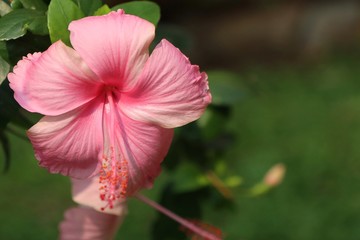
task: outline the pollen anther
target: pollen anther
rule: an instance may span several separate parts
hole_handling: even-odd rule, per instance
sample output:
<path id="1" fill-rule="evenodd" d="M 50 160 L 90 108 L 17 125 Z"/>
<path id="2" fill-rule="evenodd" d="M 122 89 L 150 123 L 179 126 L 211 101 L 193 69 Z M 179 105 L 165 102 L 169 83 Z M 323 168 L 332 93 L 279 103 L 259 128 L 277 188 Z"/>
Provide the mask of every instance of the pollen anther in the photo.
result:
<path id="1" fill-rule="evenodd" d="M 104 210 L 108 207 L 111 209 L 114 207 L 114 203 L 117 199 L 126 197 L 128 181 L 128 162 L 124 159 L 120 159 L 121 156 L 116 156 L 115 152 L 113 147 L 110 147 L 108 152 L 110 156 L 104 156 L 102 159 L 99 181 L 100 185 L 99 189 L 100 195 L 100 199 L 107 202 L 106 206 L 101 209 Z"/>

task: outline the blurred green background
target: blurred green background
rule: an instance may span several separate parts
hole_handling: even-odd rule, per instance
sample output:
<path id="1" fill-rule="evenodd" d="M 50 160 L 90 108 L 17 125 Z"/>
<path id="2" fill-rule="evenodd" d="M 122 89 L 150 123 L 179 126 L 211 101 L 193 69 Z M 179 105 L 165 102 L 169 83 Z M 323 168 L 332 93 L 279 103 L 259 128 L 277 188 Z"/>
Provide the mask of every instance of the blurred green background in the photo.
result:
<path id="1" fill-rule="evenodd" d="M 214 96 L 214 102 L 200 120 L 176 130 L 176 135 L 169 154 L 165 160 L 163 173 L 156 181 L 153 189 L 143 193 L 185 217 L 200 219 L 221 228 L 227 240 L 265 240 L 269 239 L 296 240 L 340 239 L 355 240 L 360 238 L 360 69 L 359 65 L 360 53 L 360 5 L 354 1 L 345 1 L 334 3 L 327 1 L 179 1 L 157 1 L 162 10 L 162 19 L 158 28 L 158 38 L 167 37 L 183 50 L 192 61 L 208 73 L 210 85 Z M 48 174 L 45 170 L 38 167 L 30 143 L 6 130 L 11 145 L 11 165 L 8 172 L 0 175 L 0 239 L 56 239 L 58 234 L 57 227 L 66 209 L 74 205 L 71 200 L 69 180 L 65 177 Z M 178 225 L 137 200 L 129 199 L 129 214 L 118 232 L 117 239 L 186 239 Z M 256 196 L 249 194 L 255 185 L 261 182 L 268 169 L 280 162 L 286 166 L 286 175 L 281 184 L 273 189 Z M 11 123 L 9 129 L 24 132 Z M 224 194 L 219 187 L 218 182 L 230 195 Z"/>

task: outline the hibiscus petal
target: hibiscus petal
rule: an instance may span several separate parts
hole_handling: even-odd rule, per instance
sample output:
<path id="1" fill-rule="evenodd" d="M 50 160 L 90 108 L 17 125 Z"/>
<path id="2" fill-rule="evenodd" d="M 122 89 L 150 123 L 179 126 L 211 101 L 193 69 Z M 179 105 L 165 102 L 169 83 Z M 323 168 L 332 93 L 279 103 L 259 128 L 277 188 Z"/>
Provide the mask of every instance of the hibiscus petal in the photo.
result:
<path id="1" fill-rule="evenodd" d="M 148 57 L 148 48 L 154 37 L 154 33 L 155 29 L 154 25 L 147 21 L 136 16 L 124 14 L 122 10 L 116 12 L 112 12 L 103 16 L 93 16 L 74 21 L 69 26 L 71 43 L 75 49 L 82 57 L 85 61 L 96 74 L 109 84 L 113 84 L 119 87 L 124 91 L 131 88 L 134 80 L 142 68 Z"/>
<path id="2" fill-rule="evenodd" d="M 29 111 L 34 112 L 38 112 L 44 115 L 59 115 L 76 108 L 91 100 L 95 97 L 100 85 L 95 74 L 90 70 L 74 50 L 66 46 L 61 41 L 57 41 L 47 50 L 41 54 L 37 53 L 30 55 L 19 62 L 15 67 L 13 72 L 8 75 L 10 86 L 15 91 L 15 98 L 19 103 L 23 107 Z"/>
<path id="3" fill-rule="evenodd" d="M 121 128 L 119 137 L 121 137 L 120 141 L 122 152 L 128 162 L 129 180 L 128 184 L 127 195 L 131 195 L 133 194 L 142 188 L 151 188 L 155 179 L 161 173 L 161 163 L 165 157 L 169 149 L 173 136 L 173 129 L 167 129 L 151 124 L 138 122 L 124 116 L 122 116 L 123 122 L 118 125 L 123 124 L 124 128 Z"/>
<path id="4" fill-rule="evenodd" d="M 118 228 L 124 219 L 125 215 L 119 217 L 114 215 L 98 212 L 90 208 L 80 206 L 75 208 L 68 209 L 65 213 L 64 218 L 59 227 L 60 235 L 59 239 L 64 240 L 112 240 Z"/>
<path id="5" fill-rule="evenodd" d="M 85 107 L 71 111 L 59 116 L 45 116 L 35 125 L 28 131 L 28 136 L 32 143 L 36 157 L 39 161 L 40 166 L 47 168 L 52 173 L 59 173 L 77 178 L 85 178 L 96 173 L 96 168 L 98 164 L 98 160 L 102 152 L 102 113 L 103 105 L 100 98 L 98 100 L 87 104 Z"/>
<path id="6" fill-rule="evenodd" d="M 97 211 L 102 211 L 100 212 L 121 216 L 126 215 L 127 212 L 126 199 L 121 199 L 115 202 L 112 208 L 104 208 L 104 201 L 101 200 L 99 196 L 99 176 L 95 176 L 87 179 L 71 179 L 72 185 L 72 192 L 73 200 L 78 204 L 92 208 Z"/>
<path id="7" fill-rule="evenodd" d="M 187 57 L 182 54 L 179 49 L 175 48 L 172 44 L 163 39 L 153 52 L 146 64 L 137 84 L 132 91 L 125 93 L 121 96 L 121 108 L 125 114 L 135 120 L 157 124 L 166 128 L 174 128 L 186 124 L 199 118 L 207 106 L 211 101 L 211 95 L 208 88 L 207 75 L 199 72 L 199 67 L 190 63 Z"/>
<path id="8" fill-rule="evenodd" d="M 27 102 L 27 94 L 23 94 L 28 91 L 27 90 L 27 84 L 29 82 L 24 80 L 27 79 L 27 74 L 29 70 L 38 59 L 41 55 L 42 54 L 38 52 L 33 54 L 29 54 L 17 63 L 12 72 L 8 74 L 8 78 L 10 82 L 10 86 L 14 91 L 14 97 L 21 106 L 31 112 L 35 112 L 35 111 L 31 106 L 31 102 Z"/>
<path id="9" fill-rule="evenodd" d="M 148 188 L 152 186 L 154 179 L 160 174 L 161 170 L 160 165 L 167 153 L 171 143 L 173 135 L 173 129 L 165 129 L 152 124 L 137 122 L 125 116 L 120 112 L 115 112 L 109 116 L 109 118 L 106 117 L 106 124 L 111 125 L 111 123 L 115 123 L 113 129 L 110 125 L 110 133 L 105 132 L 105 139 L 114 139 L 114 142 L 110 143 L 110 147 L 114 144 L 115 151 L 119 150 L 120 155 L 120 159 L 117 160 L 126 171 L 125 173 L 128 177 L 127 182 L 121 182 L 121 187 L 125 186 L 126 189 L 119 189 L 122 190 L 126 190 L 126 195 L 128 196 L 133 194 L 140 189 L 146 187 Z M 107 134 L 111 136 L 106 136 Z"/>

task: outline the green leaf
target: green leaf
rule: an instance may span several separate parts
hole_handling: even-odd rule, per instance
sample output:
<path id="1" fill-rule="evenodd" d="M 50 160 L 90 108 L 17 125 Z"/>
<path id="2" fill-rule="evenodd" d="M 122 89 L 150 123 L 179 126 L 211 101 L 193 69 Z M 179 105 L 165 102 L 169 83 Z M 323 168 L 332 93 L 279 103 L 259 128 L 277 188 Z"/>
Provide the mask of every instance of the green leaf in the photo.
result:
<path id="1" fill-rule="evenodd" d="M 224 122 L 228 121 L 227 120 L 227 118 L 223 113 L 222 115 L 221 109 L 214 108 L 213 106 L 209 106 L 199 120 L 198 119 L 197 123 L 202 129 L 202 135 L 204 139 L 209 140 L 214 140 L 220 137 L 224 134 L 224 126 L 225 128 Z"/>
<path id="2" fill-rule="evenodd" d="M 46 11 L 47 9 L 47 5 L 41 0 L 20 0 L 20 1 L 22 4 L 24 8 L 35 10 Z"/>
<path id="3" fill-rule="evenodd" d="M 0 129 L 4 129 L 10 121 L 19 126 L 23 128 L 28 128 L 30 127 L 34 124 L 28 120 L 19 110 L 20 110 L 18 103 L 14 100 L 13 93 L 9 86 L 9 83 L 6 79 L 0 86 Z"/>
<path id="4" fill-rule="evenodd" d="M 227 187 L 231 187 L 231 188 L 240 186 L 242 184 L 243 180 L 240 176 L 229 176 L 231 177 L 227 177 L 224 181 L 224 182 Z"/>
<path id="5" fill-rule="evenodd" d="M 111 8 L 111 10 L 115 10 L 122 9 L 128 14 L 130 14 L 138 16 L 151 22 L 152 23 L 156 26 L 160 19 L 160 8 L 156 3 L 149 1 L 131 1 L 133 2 L 129 2 L 117 5 L 115 7 Z"/>
<path id="6" fill-rule="evenodd" d="M 209 81 L 210 89 L 212 96 L 212 103 L 216 105 L 229 105 L 237 103 L 245 94 L 245 88 L 241 85 L 240 81 L 241 79 L 239 75 L 229 71 L 216 70 L 207 72 Z"/>
<path id="7" fill-rule="evenodd" d="M 71 21 L 84 17 L 84 13 L 80 9 L 73 1 L 69 0 L 51 0 L 48 11 L 48 24 L 51 42 L 55 42 L 61 39 L 64 43 L 70 46 L 70 41 L 69 37 L 70 33 L 68 30 L 68 26 Z"/>
<path id="8" fill-rule="evenodd" d="M 95 11 L 94 15 L 99 16 L 104 15 L 110 12 L 111 12 L 111 10 L 108 6 L 108 5 L 105 4 L 96 11 Z"/>
<path id="9" fill-rule="evenodd" d="M 7 48 L 6 43 L 4 41 L 0 41 L 0 58 L 1 56 L 4 60 L 9 61 L 8 51 Z"/>
<path id="10" fill-rule="evenodd" d="M 176 168 L 176 170 L 172 176 L 173 182 L 173 188 L 174 192 L 179 193 L 191 191 L 196 190 L 205 186 L 209 185 L 209 182 L 205 175 L 204 175 L 196 165 L 188 162 L 184 162 Z"/>
<path id="11" fill-rule="evenodd" d="M 93 13 L 98 10 L 102 5 L 102 1 L 98 0 L 76 0 L 77 3 L 80 8 L 86 16 L 97 15 Z"/>
<path id="12" fill-rule="evenodd" d="M 7 75 L 10 70 L 10 66 L 1 56 L 0 59 L 0 84 L 5 80 Z"/>
<path id="13" fill-rule="evenodd" d="M 20 38 L 6 42 L 6 46 L 7 50 L 10 54 L 8 59 L 4 58 L 6 60 L 13 66 L 17 64 L 17 62 L 23 58 L 23 56 L 25 56 L 30 53 L 38 52 L 42 52 L 46 50 L 51 44 L 50 39 L 48 35 L 44 36 L 37 35 L 31 34 L 26 34 L 26 35 Z"/>
<path id="14" fill-rule="evenodd" d="M 40 11 L 27 9 L 20 9 L 12 11 L 0 19 L 0 41 L 15 39 L 21 37 L 26 34 L 27 30 L 32 23 L 38 21 L 45 16 L 45 13 Z"/>
<path id="15" fill-rule="evenodd" d="M 47 16 L 44 15 L 44 16 L 39 17 L 35 19 L 28 25 L 28 29 L 33 33 L 39 35 L 48 35 L 49 33 L 48 27 L 47 24 Z"/>

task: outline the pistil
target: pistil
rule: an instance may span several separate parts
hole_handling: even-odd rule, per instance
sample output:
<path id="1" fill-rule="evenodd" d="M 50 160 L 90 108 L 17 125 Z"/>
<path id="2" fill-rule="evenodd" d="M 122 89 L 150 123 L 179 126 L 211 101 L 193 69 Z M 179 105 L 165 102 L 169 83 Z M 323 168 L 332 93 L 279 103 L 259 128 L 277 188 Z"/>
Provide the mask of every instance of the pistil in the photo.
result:
<path id="1" fill-rule="evenodd" d="M 100 199 L 108 203 L 101 209 L 103 210 L 108 207 L 113 209 L 114 203 L 117 199 L 126 197 L 128 181 L 128 162 L 121 153 L 120 149 L 119 138 L 115 135 L 116 131 L 117 117 L 118 116 L 116 102 L 115 104 L 113 93 L 111 88 L 106 88 L 105 95 L 106 100 L 104 105 L 103 114 L 103 137 L 104 135 L 103 154 L 101 161 L 101 167 L 99 176 L 99 180 L 100 188 L 99 186 Z"/>

